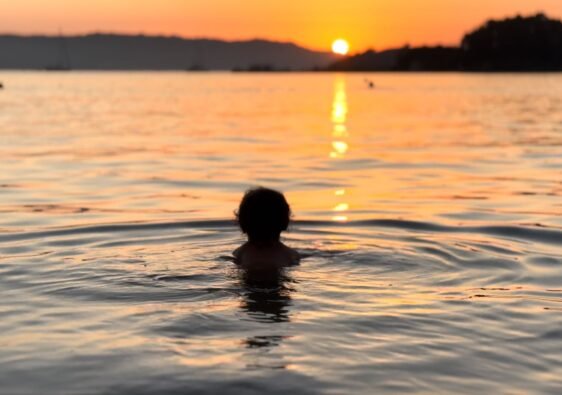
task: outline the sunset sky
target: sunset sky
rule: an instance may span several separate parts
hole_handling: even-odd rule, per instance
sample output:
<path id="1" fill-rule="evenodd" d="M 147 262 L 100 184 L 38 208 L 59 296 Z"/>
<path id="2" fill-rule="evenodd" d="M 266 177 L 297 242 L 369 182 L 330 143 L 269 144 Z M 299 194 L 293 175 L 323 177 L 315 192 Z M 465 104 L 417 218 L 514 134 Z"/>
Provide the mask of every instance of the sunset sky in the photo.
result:
<path id="1" fill-rule="evenodd" d="M 353 53 L 369 48 L 381 49 L 407 44 L 457 44 L 465 32 L 472 29 L 491 17 L 498 18 L 513 15 L 517 13 L 527 14 L 543 11 L 552 17 L 562 18 L 562 0 L 316 0 L 293 0 L 275 1 L 253 0 L 89 0 L 85 1 L 67 0 L 1 0 L 0 27 L 3 33 L 17 33 L 21 34 L 42 33 L 57 34 L 59 26 L 65 34 L 86 33 L 94 31 L 175 35 L 190 37 L 205 37 L 232 40 L 259 38 L 294 42 L 315 49 L 328 50 L 334 38 L 342 37 L 349 41 Z"/>

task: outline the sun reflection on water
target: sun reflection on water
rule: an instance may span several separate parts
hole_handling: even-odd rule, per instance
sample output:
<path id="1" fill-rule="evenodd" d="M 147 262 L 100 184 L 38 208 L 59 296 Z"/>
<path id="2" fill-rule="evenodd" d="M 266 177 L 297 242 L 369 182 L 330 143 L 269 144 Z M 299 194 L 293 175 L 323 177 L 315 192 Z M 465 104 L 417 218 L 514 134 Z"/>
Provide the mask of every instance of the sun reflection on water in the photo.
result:
<path id="1" fill-rule="evenodd" d="M 344 76 L 338 75 L 334 83 L 334 97 L 332 107 L 331 119 L 332 123 L 332 138 L 331 151 L 329 155 L 331 159 L 339 160 L 344 159 L 348 152 L 349 146 L 347 139 L 349 135 L 347 127 L 347 122 L 348 110 L 346 88 L 346 81 Z M 338 201 L 332 210 L 336 213 L 331 219 L 336 222 L 345 222 L 349 219 L 346 213 L 349 209 L 349 204 L 343 201 L 346 194 L 346 189 L 337 189 L 334 194 L 338 197 Z"/>

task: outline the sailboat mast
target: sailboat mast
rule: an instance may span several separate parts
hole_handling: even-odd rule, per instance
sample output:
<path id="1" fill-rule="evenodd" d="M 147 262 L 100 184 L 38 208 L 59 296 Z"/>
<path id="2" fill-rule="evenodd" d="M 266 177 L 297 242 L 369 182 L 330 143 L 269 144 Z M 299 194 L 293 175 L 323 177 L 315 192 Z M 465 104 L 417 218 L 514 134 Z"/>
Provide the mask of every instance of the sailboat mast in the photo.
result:
<path id="1" fill-rule="evenodd" d="M 59 29 L 59 37 L 60 45 L 61 57 L 62 61 L 61 63 L 61 67 L 67 70 L 70 70 L 71 68 L 70 54 L 69 53 L 67 43 L 62 33 L 62 29 Z"/>

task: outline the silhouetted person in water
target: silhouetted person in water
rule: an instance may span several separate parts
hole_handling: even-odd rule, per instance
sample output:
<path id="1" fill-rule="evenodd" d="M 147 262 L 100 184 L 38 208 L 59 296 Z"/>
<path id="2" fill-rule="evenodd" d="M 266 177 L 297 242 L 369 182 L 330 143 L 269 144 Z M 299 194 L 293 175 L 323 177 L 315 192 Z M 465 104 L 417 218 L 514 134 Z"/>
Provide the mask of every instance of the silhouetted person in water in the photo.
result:
<path id="1" fill-rule="evenodd" d="M 233 252 L 235 262 L 249 274 L 253 276 L 266 277 L 280 273 L 282 268 L 297 265 L 300 259 L 299 253 L 280 242 L 280 233 L 288 229 L 291 213 L 290 207 L 282 193 L 262 187 L 258 187 L 247 191 L 244 196 L 236 213 L 236 218 L 242 232 L 248 236 L 248 241 Z"/>

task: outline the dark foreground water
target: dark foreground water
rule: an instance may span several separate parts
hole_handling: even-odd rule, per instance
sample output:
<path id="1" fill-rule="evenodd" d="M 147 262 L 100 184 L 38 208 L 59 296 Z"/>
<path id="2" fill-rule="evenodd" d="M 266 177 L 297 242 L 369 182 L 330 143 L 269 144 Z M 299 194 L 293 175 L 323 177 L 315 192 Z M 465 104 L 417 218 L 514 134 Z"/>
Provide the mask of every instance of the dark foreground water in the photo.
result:
<path id="1" fill-rule="evenodd" d="M 361 75 L 301 74 L 252 75 L 165 73 L 0 73 L 6 88 L 0 95 L 0 394 L 307 394 L 440 393 L 561 394 L 562 386 L 562 75 L 370 75 L 378 89 L 368 90 Z M 308 257 L 275 286 L 264 288 L 246 283 L 231 262 L 229 253 L 244 240 L 230 219 L 244 189 L 258 183 L 282 189 L 292 204 L 296 220 L 285 240 Z"/>

